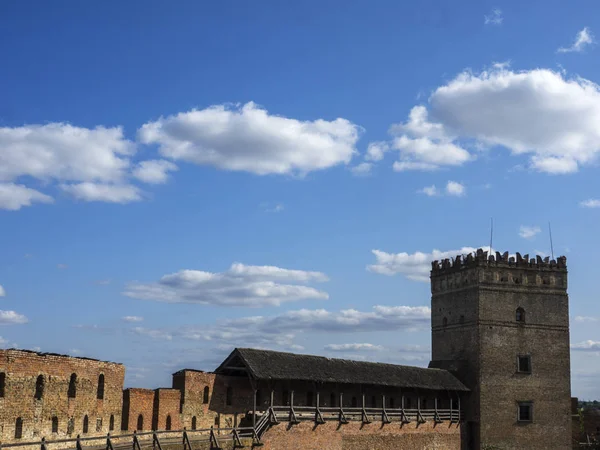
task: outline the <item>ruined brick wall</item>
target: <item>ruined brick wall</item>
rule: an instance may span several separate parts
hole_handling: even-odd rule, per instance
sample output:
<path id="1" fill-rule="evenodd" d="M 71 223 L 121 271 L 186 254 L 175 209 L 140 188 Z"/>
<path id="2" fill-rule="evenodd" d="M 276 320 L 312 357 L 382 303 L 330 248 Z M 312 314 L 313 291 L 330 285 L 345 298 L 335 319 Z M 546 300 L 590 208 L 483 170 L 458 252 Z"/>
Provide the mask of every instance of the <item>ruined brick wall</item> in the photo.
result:
<path id="1" fill-rule="evenodd" d="M 152 431 L 154 407 L 154 399 L 155 391 L 150 389 L 133 388 L 129 388 L 123 391 L 123 415 L 122 430 L 131 432 L 135 430 L 140 431 Z"/>
<path id="2" fill-rule="evenodd" d="M 466 360 L 471 370 L 460 378 L 473 391 L 466 407 L 468 415 L 467 437 L 475 448 L 485 445 L 494 445 L 502 449 L 562 449 L 571 447 L 570 366 L 566 259 L 561 259 L 557 262 L 546 262 L 538 258 L 532 261 L 519 257 L 509 259 L 507 254 L 489 259 L 481 253 L 467 261 L 444 262 L 441 267 L 434 264 L 432 272 L 432 347 L 434 360 Z M 529 423 L 517 422 L 518 402 L 533 402 L 533 421 Z M 531 359 L 531 374 L 517 373 L 517 355 L 529 355 Z M 525 309 L 525 321 L 516 322 L 516 310 L 520 307 Z"/>
<path id="3" fill-rule="evenodd" d="M 274 426 L 265 433 L 262 438 L 264 450 L 364 450 L 368 449 L 379 450 L 423 450 L 427 449 L 446 450 L 461 450 L 461 427 L 455 424 L 443 423 L 435 425 L 431 421 L 418 426 L 413 422 L 403 426 L 396 422 L 382 426 L 381 421 L 363 425 L 359 422 L 352 422 L 340 426 L 336 420 L 317 426 L 311 420 L 292 426 L 285 422 Z"/>
<path id="4" fill-rule="evenodd" d="M 181 401 L 181 392 L 176 389 L 170 389 L 160 388 L 155 390 L 154 396 L 153 417 L 152 419 L 153 429 L 158 430 L 177 430 L 182 428 L 181 421 L 180 407 Z"/>
<path id="5" fill-rule="evenodd" d="M 123 365 L 89 359 L 11 349 L 12 350 L 0 350 L 0 388 L 4 387 L 0 397 L 0 439 L 5 443 L 17 441 L 17 418 L 21 419 L 21 440 L 41 439 L 44 435 L 48 439 L 54 439 L 74 437 L 78 434 L 108 433 L 111 422 L 117 430 L 121 421 L 123 383 L 125 370 Z M 98 387 L 101 382 L 101 375 L 104 379 L 103 393 L 98 394 Z M 70 383 L 72 374 L 76 375 L 74 383 Z M 87 432 L 84 430 L 87 419 Z"/>
<path id="6" fill-rule="evenodd" d="M 213 393 L 213 389 L 215 374 L 201 371 L 186 369 L 173 374 L 173 388 L 181 391 L 181 425 L 190 430 L 208 428 L 215 425 L 215 420 L 217 413 L 209 408 L 210 403 Z M 205 399 L 205 389 L 207 390 Z"/>

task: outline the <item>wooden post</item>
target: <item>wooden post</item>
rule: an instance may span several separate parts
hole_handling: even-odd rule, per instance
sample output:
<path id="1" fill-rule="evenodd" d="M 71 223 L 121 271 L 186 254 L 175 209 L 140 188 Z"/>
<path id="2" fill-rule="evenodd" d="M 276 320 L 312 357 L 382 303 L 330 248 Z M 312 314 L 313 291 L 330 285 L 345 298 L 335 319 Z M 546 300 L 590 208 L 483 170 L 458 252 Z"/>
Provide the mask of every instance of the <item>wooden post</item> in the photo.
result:
<path id="1" fill-rule="evenodd" d="M 453 421 L 453 399 L 451 394 L 449 395 L 450 399 L 450 422 L 452 425 Z"/>
<path id="2" fill-rule="evenodd" d="M 271 409 L 274 405 L 274 391 L 272 388 L 270 396 L 270 403 Z"/>
<path id="3" fill-rule="evenodd" d="M 256 419 L 257 401 L 257 389 L 254 389 L 253 392 L 253 428 L 257 427 L 256 426 Z"/>

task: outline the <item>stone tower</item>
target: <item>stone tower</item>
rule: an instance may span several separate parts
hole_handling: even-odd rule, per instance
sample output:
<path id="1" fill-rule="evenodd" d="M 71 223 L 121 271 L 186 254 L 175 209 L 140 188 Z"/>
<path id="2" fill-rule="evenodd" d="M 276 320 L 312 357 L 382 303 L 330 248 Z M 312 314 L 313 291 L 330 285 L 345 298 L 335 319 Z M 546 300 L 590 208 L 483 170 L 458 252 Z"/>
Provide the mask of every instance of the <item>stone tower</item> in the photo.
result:
<path id="1" fill-rule="evenodd" d="M 522 256 L 509 257 L 508 253 L 491 255 L 479 248 L 476 253 L 432 263 L 431 277 L 432 341 L 432 366 L 453 370 L 471 391 L 463 401 L 462 408 L 465 413 L 465 449 L 567 449 L 571 446 L 569 323 L 566 257 L 551 261 L 547 258 Z"/>

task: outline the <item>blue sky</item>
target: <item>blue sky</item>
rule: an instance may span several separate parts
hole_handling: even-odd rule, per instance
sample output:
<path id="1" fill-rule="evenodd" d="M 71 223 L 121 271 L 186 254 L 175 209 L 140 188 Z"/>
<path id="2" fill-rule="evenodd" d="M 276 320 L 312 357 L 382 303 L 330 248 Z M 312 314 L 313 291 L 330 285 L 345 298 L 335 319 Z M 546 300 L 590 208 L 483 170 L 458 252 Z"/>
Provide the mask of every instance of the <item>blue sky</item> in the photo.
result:
<path id="1" fill-rule="evenodd" d="M 153 387 L 170 385 L 170 373 L 184 367 L 211 369 L 236 345 L 427 366 L 430 350 L 428 265 L 434 251 L 454 253 L 489 244 L 489 217 L 494 217 L 494 246 L 502 250 L 550 254 L 547 224 L 552 223 L 555 253 L 567 255 L 570 277 L 573 396 L 600 398 L 600 316 L 592 260 L 600 244 L 596 223 L 600 217 L 598 158 L 600 145 L 600 79 L 595 31 L 600 30 L 599 7 L 592 1 L 409 2 L 367 1 L 241 2 L 115 2 L 35 1 L 3 2 L 0 8 L 0 290 L 0 334 L 4 346 L 82 355 L 126 363 L 128 386 Z"/>

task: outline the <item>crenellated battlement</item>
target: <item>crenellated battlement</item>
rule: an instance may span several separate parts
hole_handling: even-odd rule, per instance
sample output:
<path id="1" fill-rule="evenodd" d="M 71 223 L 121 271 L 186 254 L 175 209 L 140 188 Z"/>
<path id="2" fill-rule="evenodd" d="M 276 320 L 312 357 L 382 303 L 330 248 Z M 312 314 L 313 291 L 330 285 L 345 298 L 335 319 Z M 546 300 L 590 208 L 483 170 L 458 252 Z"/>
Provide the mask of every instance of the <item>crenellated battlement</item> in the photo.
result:
<path id="1" fill-rule="evenodd" d="M 432 262 L 431 279 L 431 291 L 435 294 L 452 291 L 478 285 L 497 286 L 519 288 L 535 287 L 543 289 L 556 289 L 567 290 L 567 276 L 566 257 L 562 256 L 554 260 L 547 257 L 543 258 L 538 255 L 534 258 L 518 253 L 514 256 L 510 256 L 508 251 L 501 255 L 498 251 L 493 255 L 479 248 L 476 252 L 465 255 L 458 255 L 454 258 Z"/>
<path id="2" fill-rule="evenodd" d="M 432 262 L 431 276 L 443 275 L 460 271 L 466 269 L 476 267 L 499 267 L 528 269 L 562 271 L 567 269 L 565 256 L 561 256 L 555 260 L 548 257 L 543 258 L 537 254 L 534 258 L 529 258 L 528 254 L 523 256 L 517 252 L 515 256 L 509 256 L 509 252 L 502 253 L 496 252 L 492 255 L 480 248 L 476 252 L 465 255 L 458 255 L 454 258 L 449 258 L 439 261 L 437 260 Z"/>

